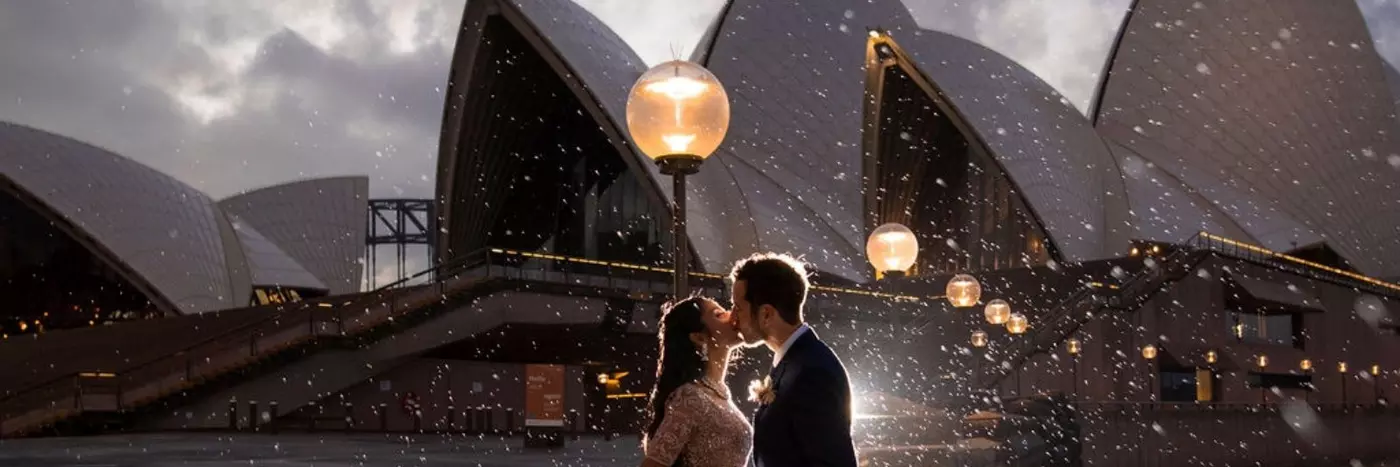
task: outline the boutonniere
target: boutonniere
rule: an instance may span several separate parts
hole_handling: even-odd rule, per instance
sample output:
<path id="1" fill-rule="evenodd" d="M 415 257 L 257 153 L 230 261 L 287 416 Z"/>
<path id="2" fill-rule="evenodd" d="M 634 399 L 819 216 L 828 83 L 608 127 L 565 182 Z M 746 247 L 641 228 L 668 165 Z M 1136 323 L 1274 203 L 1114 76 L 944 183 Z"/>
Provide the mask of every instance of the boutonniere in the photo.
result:
<path id="1" fill-rule="evenodd" d="M 750 394 L 749 401 L 759 401 L 763 405 L 767 405 L 772 403 L 776 395 L 772 388 L 772 381 L 771 377 L 765 377 L 762 381 L 756 380 L 751 381 L 749 388 Z"/>

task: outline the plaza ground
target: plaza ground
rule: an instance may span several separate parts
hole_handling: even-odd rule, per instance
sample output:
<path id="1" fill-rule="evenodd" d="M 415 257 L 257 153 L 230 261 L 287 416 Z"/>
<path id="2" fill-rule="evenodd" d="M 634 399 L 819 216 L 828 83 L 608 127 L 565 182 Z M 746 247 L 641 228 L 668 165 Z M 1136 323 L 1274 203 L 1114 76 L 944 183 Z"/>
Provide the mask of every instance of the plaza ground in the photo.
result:
<path id="1" fill-rule="evenodd" d="M 523 449 L 520 438 L 502 440 L 498 437 L 431 435 L 405 436 L 401 435 L 291 434 L 261 435 L 201 433 L 173 433 L 84 437 L 0 440 L 0 467 L 152 467 L 195 466 L 208 467 L 261 466 L 299 467 L 383 466 L 552 466 L 603 467 L 640 465 L 636 437 L 604 441 L 599 437 L 583 437 L 559 449 Z"/>

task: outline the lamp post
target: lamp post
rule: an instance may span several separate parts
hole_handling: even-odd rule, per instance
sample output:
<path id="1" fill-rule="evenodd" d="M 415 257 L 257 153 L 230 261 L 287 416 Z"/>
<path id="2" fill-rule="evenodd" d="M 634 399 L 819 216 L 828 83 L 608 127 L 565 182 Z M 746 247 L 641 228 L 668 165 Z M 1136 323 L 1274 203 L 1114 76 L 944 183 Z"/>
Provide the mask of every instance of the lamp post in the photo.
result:
<path id="1" fill-rule="evenodd" d="M 876 228 L 870 235 L 867 241 L 866 250 L 868 260 L 880 275 L 887 277 L 902 277 L 912 268 L 917 258 L 919 246 L 914 233 L 907 227 L 898 223 L 887 223 Z"/>
<path id="2" fill-rule="evenodd" d="M 1380 366 L 1379 364 L 1373 364 L 1370 368 L 1370 374 L 1372 377 L 1372 384 L 1374 388 L 1375 394 L 1374 402 L 1379 405 L 1382 399 L 1381 375 Z"/>
<path id="3" fill-rule="evenodd" d="M 1257 357 L 1255 362 L 1261 377 L 1260 392 L 1261 390 L 1261 403 L 1267 404 L 1267 390 L 1262 383 L 1262 377 L 1264 369 L 1267 367 L 1269 361 L 1267 355 L 1260 354 Z"/>
<path id="4" fill-rule="evenodd" d="M 980 379 L 980 370 L 981 350 L 988 345 L 988 335 L 985 331 L 977 330 L 970 335 L 970 343 L 973 349 L 972 352 L 974 360 L 974 371 L 971 380 L 973 386 L 976 387 L 977 380 Z"/>
<path id="5" fill-rule="evenodd" d="M 726 92 L 716 77 L 700 65 L 682 60 L 674 60 L 657 65 L 643 74 L 633 86 L 627 102 L 626 114 L 629 133 L 639 150 L 657 163 L 661 172 L 673 178 L 673 258 L 675 270 L 674 295 L 678 299 L 689 295 L 688 273 L 689 261 L 686 244 L 685 217 L 685 176 L 697 172 L 701 163 L 719 147 L 729 127 L 730 109 Z"/>
<path id="6" fill-rule="evenodd" d="M 1337 368 L 1341 381 L 1341 398 L 1343 404 L 1347 404 L 1349 401 L 1347 394 L 1347 380 L 1349 379 L 1348 370 L 1348 366 L 1346 362 L 1338 362 Z"/>
<path id="7" fill-rule="evenodd" d="M 1306 375 L 1312 376 L 1311 375 L 1314 369 L 1313 362 L 1309 359 L 1304 358 L 1299 363 L 1299 369 Z M 1305 403 L 1311 403 L 1311 394 L 1316 387 L 1314 384 L 1313 388 L 1306 391 L 1305 394 Z M 1310 377 L 1308 381 L 1312 381 Z"/>
<path id="8" fill-rule="evenodd" d="M 1149 401 L 1157 401 L 1157 396 L 1156 380 L 1157 378 L 1156 359 L 1158 355 L 1158 349 L 1155 345 L 1149 344 L 1142 348 L 1141 353 L 1143 357 L 1148 363 L 1148 381 Z"/>
<path id="9" fill-rule="evenodd" d="M 1082 351 L 1082 344 L 1080 340 L 1076 338 L 1071 338 L 1066 341 L 1066 350 L 1071 359 L 1072 369 L 1072 393 L 1076 400 L 1078 397 L 1078 387 L 1079 357 Z"/>
<path id="10" fill-rule="evenodd" d="M 1019 335 L 1023 334 L 1027 331 L 1029 326 L 1027 318 L 1022 313 L 1012 313 L 1006 323 L 1006 328 L 1009 333 L 1013 335 Z M 1024 363 L 1016 369 L 1017 396 L 1021 395 L 1021 376 L 1023 372 Z"/>

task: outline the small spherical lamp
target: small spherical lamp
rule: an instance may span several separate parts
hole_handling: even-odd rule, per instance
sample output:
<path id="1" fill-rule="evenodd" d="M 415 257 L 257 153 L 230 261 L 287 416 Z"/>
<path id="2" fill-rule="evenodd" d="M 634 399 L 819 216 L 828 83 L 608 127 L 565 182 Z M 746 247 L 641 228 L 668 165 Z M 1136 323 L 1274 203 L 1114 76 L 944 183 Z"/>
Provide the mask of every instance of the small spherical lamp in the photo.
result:
<path id="1" fill-rule="evenodd" d="M 1071 338 L 1066 341 L 1066 349 L 1067 353 L 1071 356 L 1076 357 L 1082 352 L 1082 344 L 1080 340 L 1076 338 Z"/>
<path id="2" fill-rule="evenodd" d="M 1001 325 L 1007 323 L 1012 313 L 1010 305 L 1005 300 L 999 299 L 995 299 L 988 303 L 984 310 L 984 316 L 987 322 L 994 325 Z"/>
<path id="3" fill-rule="evenodd" d="M 1007 322 L 1006 325 L 1007 330 L 1010 334 L 1017 335 L 1025 333 L 1029 327 L 1027 318 L 1023 315 L 1019 313 L 1012 313 Z"/>
<path id="4" fill-rule="evenodd" d="M 984 331 L 979 330 L 975 331 L 971 334 L 970 341 L 971 345 L 975 348 L 981 348 L 986 346 L 988 342 L 988 334 Z"/>
<path id="5" fill-rule="evenodd" d="M 1309 359 L 1304 359 L 1300 361 L 1299 366 L 1300 370 L 1307 372 L 1311 372 L 1313 369 L 1313 362 Z"/>
<path id="6" fill-rule="evenodd" d="M 1214 350 L 1209 350 L 1205 352 L 1205 361 L 1209 364 L 1214 364 L 1218 362 L 1218 353 Z"/>
<path id="7" fill-rule="evenodd" d="M 1339 362 L 1337 368 L 1338 368 L 1338 372 L 1344 374 L 1348 372 L 1348 364 L 1345 362 Z"/>
<path id="8" fill-rule="evenodd" d="M 980 283 L 973 276 L 965 274 L 957 274 L 946 284 L 945 293 L 947 299 L 953 307 L 963 308 L 975 306 L 979 302 L 981 292 Z"/>
<path id="9" fill-rule="evenodd" d="M 626 115 L 629 132 L 638 149 L 660 165 L 663 173 L 693 173 L 701 162 L 719 147 L 727 131 L 730 120 L 730 109 L 727 94 L 718 79 L 709 71 L 697 64 L 682 60 L 673 60 L 658 65 L 645 72 L 634 84 L 626 105 Z"/>
<path id="10" fill-rule="evenodd" d="M 1158 348 L 1154 345 L 1149 344 L 1143 347 L 1141 352 L 1144 359 L 1150 360 L 1154 360 L 1158 355 Z"/>
<path id="11" fill-rule="evenodd" d="M 1262 354 L 1257 356 L 1256 360 L 1256 364 L 1258 368 L 1262 369 L 1267 367 L 1269 361 L 1267 356 Z"/>
<path id="12" fill-rule="evenodd" d="M 866 250 L 868 259 L 877 271 L 885 275 L 894 276 L 902 275 L 913 266 L 917 258 L 919 246 L 914 233 L 907 227 L 898 223 L 887 223 L 876 228 L 870 235 L 867 241 Z"/>

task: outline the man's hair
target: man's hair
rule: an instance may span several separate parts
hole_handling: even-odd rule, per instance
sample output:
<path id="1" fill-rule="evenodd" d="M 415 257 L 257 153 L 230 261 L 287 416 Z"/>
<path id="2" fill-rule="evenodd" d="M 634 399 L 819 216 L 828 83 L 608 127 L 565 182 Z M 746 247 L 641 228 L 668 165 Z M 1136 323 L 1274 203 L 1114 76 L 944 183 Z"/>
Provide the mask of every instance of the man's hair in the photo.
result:
<path id="1" fill-rule="evenodd" d="M 744 281 L 746 285 L 744 298 L 755 311 L 763 305 L 772 305 L 782 319 L 789 324 L 795 325 L 803 323 L 802 310 L 809 286 L 809 282 L 805 268 L 800 261 L 788 255 L 771 253 L 758 253 L 736 263 L 730 274 L 730 282 Z"/>

